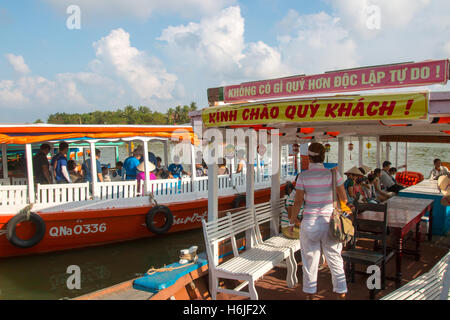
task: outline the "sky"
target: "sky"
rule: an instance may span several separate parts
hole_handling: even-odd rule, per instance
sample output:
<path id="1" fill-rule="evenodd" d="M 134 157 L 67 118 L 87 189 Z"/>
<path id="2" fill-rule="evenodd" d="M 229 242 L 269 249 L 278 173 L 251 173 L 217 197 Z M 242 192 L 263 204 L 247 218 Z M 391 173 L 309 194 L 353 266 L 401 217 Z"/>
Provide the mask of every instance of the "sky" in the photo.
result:
<path id="1" fill-rule="evenodd" d="M 45 122 L 50 114 L 58 112 L 79 113 L 101 110 L 116 110 L 127 105 L 148 106 L 151 110 L 165 112 L 168 108 L 195 102 L 200 108 L 207 107 L 207 88 L 299 74 L 313 74 L 353 67 L 450 58 L 450 0 L 265 0 L 58 0 L 0 0 L 0 123 L 16 123 L 33 122 L 39 118 Z M 450 86 L 435 85 L 428 88 L 432 90 L 450 90 Z"/>

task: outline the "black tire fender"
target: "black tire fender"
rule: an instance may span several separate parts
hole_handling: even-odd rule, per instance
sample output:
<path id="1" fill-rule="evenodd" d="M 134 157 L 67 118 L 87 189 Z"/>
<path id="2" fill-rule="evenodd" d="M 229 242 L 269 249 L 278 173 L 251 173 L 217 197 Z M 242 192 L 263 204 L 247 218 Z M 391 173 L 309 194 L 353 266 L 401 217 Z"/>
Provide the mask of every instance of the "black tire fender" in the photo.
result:
<path id="1" fill-rule="evenodd" d="M 46 230 L 46 226 L 44 220 L 38 214 L 31 212 L 29 213 L 29 217 L 27 217 L 27 213 L 22 212 L 16 215 L 8 221 L 7 226 L 7 232 L 6 236 L 10 243 L 17 247 L 22 248 L 30 248 L 38 244 L 43 238 Z M 16 229 L 17 225 L 23 222 L 28 220 L 33 223 L 36 227 L 36 231 L 34 235 L 30 239 L 24 240 L 19 238 L 16 233 Z"/>
<path id="2" fill-rule="evenodd" d="M 156 234 L 163 234 L 169 231 L 173 224 L 173 215 L 171 211 L 167 206 L 162 205 L 158 205 L 150 209 L 146 216 L 146 223 L 148 230 Z M 165 224 L 161 227 L 156 227 L 154 223 L 154 218 L 157 213 L 163 213 L 166 219 L 166 220 Z"/>

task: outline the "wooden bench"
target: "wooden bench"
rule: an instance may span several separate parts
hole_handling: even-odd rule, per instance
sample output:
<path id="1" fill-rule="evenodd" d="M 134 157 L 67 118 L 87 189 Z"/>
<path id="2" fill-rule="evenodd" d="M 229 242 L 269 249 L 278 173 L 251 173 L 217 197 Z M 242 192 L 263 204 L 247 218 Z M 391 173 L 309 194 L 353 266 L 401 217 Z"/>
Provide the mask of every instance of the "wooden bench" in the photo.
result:
<path id="1" fill-rule="evenodd" d="M 449 300 L 450 272 L 449 267 L 450 253 L 448 253 L 428 272 L 422 275 L 381 299 L 382 300 Z"/>
<path id="2" fill-rule="evenodd" d="M 295 260 L 293 256 L 293 251 L 289 245 L 283 246 L 276 245 L 272 242 L 262 241 L 259 231 L 259 223 L 255 220 L 257 210 L 253 207 L 234 213 L 227 213 L 227 215 L 214 221 L 206 222 L 203 218 L 202 223 L 208 259 L 209 269 L 211 277 L 210 287 L 212 299 L 216 299 L 218 293 L 223 293 L 240 295 L 248 297 L 253 300 L 257 300 L 258 296 L 255 286 L 255 282 L 279 263 L 286 259 L 287 269 L 287 283 L 288 287 L 293 287 L 297 283 L 292 280 L 296 279 L 296 263 L 291 263 Z M 230 239 L 233 251 L 233 258 L 219 264 L 216 263 L 217 259 L 214 254 L 214 248 L 218 243 L 228 239 Z M 246 231 L 250 233 L 253 245 L 244 251 L 239 253 L 236 241 L 236 236 Z M 233 289 L 226 289 L 218 286 L 219 278 L 238 280 L 243 282 Z M 240 291 L 248 285 L 249 292 Z"/>

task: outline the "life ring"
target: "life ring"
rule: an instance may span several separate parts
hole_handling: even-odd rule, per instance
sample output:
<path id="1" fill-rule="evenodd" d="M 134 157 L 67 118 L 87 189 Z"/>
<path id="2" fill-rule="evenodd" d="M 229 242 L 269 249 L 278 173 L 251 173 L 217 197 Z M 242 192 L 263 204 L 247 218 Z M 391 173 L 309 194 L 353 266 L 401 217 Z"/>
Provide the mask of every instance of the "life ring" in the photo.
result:
<path id="1" fill-rule="evenodd" d="M 34 246 L 38 244 L 43 238 L 46 230 L 46 226 L 44 221 L 38 214 L 31 212 L 29 214 L 29 219 L 26 212 L 21 212 L 9 220 L 7 224 L 7 239 L 15 246 L 21 248 L 29 248 Z M 16 233 L 16 229 L 17 225 L 25 221 L 29 221 L 36 226 L 36 231 L 34 235 L 30 239 L 24 240 L 19 238 Z"/>
<path id="2" fill-rule="evenodd" d="M 158 205 L 149 210 L 149 211 L 146 216 L 146 223 L 148 230 L 156 234 L 163 234 L 169 231 L 173 224 L 173 215 L 171 211 L 167 206 L 162 205 Z M 156 214 L 159 214 L 157 213 L 162 213 L 165 217 L 165 222 L 163 226 L 159 227 L 155 226 L 155 222 L 154 219 Z"/>
<path id="3" fill-rule="evenodd" d="M 424 180 L 424 177 L 422 173 L 418 172 L 406 171 L 402 171 L 404 172 L 397 172 L 396 175 L 396 179 L 397 183 L 402 185 L 409 186 L 414 185 Z"/>
<path id="4" fill-rule="evenodd" d="M 232 205 L 233 208 L 240 208 L 242 202 L 246 202 L 246 197 L 247 196 L 239 194 L 241 195 L 237 195 L 237 197 L 233 200 Z"/>

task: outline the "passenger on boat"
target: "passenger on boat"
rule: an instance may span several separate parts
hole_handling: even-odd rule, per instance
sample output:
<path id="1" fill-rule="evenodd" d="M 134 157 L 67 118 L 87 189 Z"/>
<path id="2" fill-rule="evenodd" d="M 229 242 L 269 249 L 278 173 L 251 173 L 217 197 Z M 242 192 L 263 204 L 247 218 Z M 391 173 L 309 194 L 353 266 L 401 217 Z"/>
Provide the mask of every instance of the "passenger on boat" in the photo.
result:
<path id="1" fill-rule="evenodd" d="M 57 184 L 71 183 L 70 176 L 67 167 L 67 153 L 69 148 L 68 143 L 62 141 L 59 145 L 59 153 L 54 156 L 51 160 L 50 164 L 53 172 L 53 176 Z"/>
<path id="2" fill-rule="evenodd" d="M 103 181 L 106 182 L 111 182 L 112 180 L 107 167 L 102 167 L 102 173 Z"/>
<path id="3" fill-rule="evenodd" d="M 85 183 L 86 182 L 92 182 L 91 168 L 92 156 L 91 154 L 91 157 L 84 162 L 82 166 L 83 174 Z M 100 158 L 101 152 L 99 149 L 95 149 L 96 169 L 97 177 L 97 181 L 101 182 L 105 182 L 104 181 L 102 173 L 102 168 L 100 163 L 98 159 Z"/>
<path id="4" fill-rule="evenodd" d="M 240 173 L 245 174 L 246 165 L 245 158 L 245 150 L 242 150 L 242 149 L 237 152 L 237 157 L 239 161 L 238 164 L 236 171 L 236 173 Z"/>
<path id="5" fill-rule="evenodd" d="M 73 160 L 69 160 L 67 164 L 67 166 L 72 183 L 79 183 L 83 182 L 84 179 L 82 174 L 78 171 L 78 168 L 76 162 Z"/>
<path id="6" fill-rule="evenodd" d="M 434 162 L 434 168 L 431 170 L 429 179 L 434 180 L 438 180 L 439 177 L 445 175 L 450 176 L 450 173 L 447 167 L 440 165 L 442 164 L 440 159 L 435 159 Z"/>
<path id="7" fill-rule="evenodd" d="M 333 291 L 337 293 L 339 298 L 345 298 L 347 290 L 343 259 L 341 255 L 342 247 L 342 243 L 333 240 L 329 235 L 329 224 L 331 215 L 333 211 L 332 176 L 331 170 L 327 169 L 322 165 L 325 158 L 325 147 L 319 143 L 313 143 L 308 147 L 308 152 L 310 164 L 308 170 L 301 173 L 298 177 L 296 184 L 296 195 L 293 210 L 293 214 L 290 220 L 291 223 L 299 222 L 297 215 L 304 202 L 304 208 L 303 217 L 300 230 L 300 236 L 301 252 L 303 268 L 303 290 L 307 295 L 307 299 L 311 299 L 313 294 L 317 292 L 317 277 L 321 252 L 321 247 L 325 256 L 332 275 Z M 341 203 L 347 203 L 347 198 L 343 184 L 344 181 L 337 171 L 336 176 L 337 193 Z"/>
<path id="8" fill-rule="evenodd" d="M 141 186 L 141 185 L 145 179 L 145 166 L 144 162 L 141 162 L 137 167 L 137 192 L 140 192 Z M 154 173 L 152 172 L 154 171 L 156 167 L 155 166 L 152 162 L 148 161 L 147 164 L 149 172 L 149 179 L 151 180 L 155 180 L 157 179 Z"/>
<path id="9" fill-rule="evenodd" d="M 190 174 L 184 170 L 183 166 L 180 164 L 180 160 L 179 156 L 175 155 L 173 159 L 174 159 L 174 163 L 170 164 L 168 168 L 169 172 L 172 174 L 173 178 L 181 178 L 181 176 L 182 174 L 191 176 L 190 175 Z"/>
<path id="10" fill-rule="evenodd" d="M 137 174 L 136 169 L 137 171 L 137 167 L 140 163 L 140 159 L 143 157 L 144 151 L 143 153 L 143 148 L 140 146 L 133 151 L 133 155 L 127 158 L 124 162 L 123 166 L 125 170 L 126 176 L 126 180 L 135 180 Z"/>
<path id="11" fill-rule="evenodd" d="M 383 162 L 383 169 L 381 172 L 380 181 L 382 185 L 382 188 L 386 190 L 387 191 L 397 193 L 404 188 L 403 186 L 399 185 L 393 181 L 389 174 L 389 169 L 392 163 L 388 161 L 384 161 L 386 162 Z"/>
<path id="12" fill-rule="evenodd" d="M 389 175 L 394 182 L 397 183 L 396 179 L 395 178 L 396 172 L 397 174 L 397 169 L 395 167 L 391 167 L 388 172 L 389 174 Z"/>
<path id="13" fill-rule="evenodd" d="M 218 175 L 224 175 L 229 174 L 229 170 L 226 166 L 226 159 L 222 157 L 218 164 Z"/>
<path id="14" fill-rule="evenodd" d="M 111 175 L 111 180 L 114 181 L 119 181 L 123 180 L 124 176 L 123 163 L 120 161 L 119 160 L 116 164 L 116 168 L 113 171 Z"/>
<path id="15" fill-rule="evenodd" d="M 387 197 L 377 193 L 375 184 L 376 176 L 373 174 L 369 174 L 368 177 L 368 187 L 369 187 L 367 191 L 367 202 L 377 204 L 387 199 Z"/>
<path id="16" fill-rule="evenodd" d="M 52 179 L 50 173 L 49 166 L 49 162 L 47 158 L 47 154 L 49 153 L 51 148 L 49 144 L 44 143 L 40 147 L 39 151 L 33 158 L 33 169 L 35 182 L 39 184 L 52 184 Z"/>
<path id="17" fill-rule="evenodd" d="M 155 174 L 158 180 L 159 179 L 173 179 L 173 177 L 171 173 L 162 165 L 162 160 L 159 156 L 155 158 L 157 162 L 156 165 Z"/>
<path id="18" fill-rule="evenodd" d="M 345 173 L 349 178 L 345 181 L 344 186 L 344 188 L 348 197 L 348 201 L 352 204 L 356 202 L 359 196 L 355 191 L 356 190 L 360 188 L 358 186 L 355 190 L 356 181 L 363 176 L 362 172 L 355 166 L 349 170 Z"/>
<path id="19" fill-rule="evenodd" d="M 394 195 L 396 193 L 390 192 L 386 192 L 382 190 L 381 185 L 380 179 L 382 170 L 380 168 L 376 168 L 373 172 L 375 173 L 373 173 L 375 177 L 374 182 L 373 182 L 377 196 L 381 199 L 385 199 L 380 201 L 382 201 L 386 200 Z"/>

